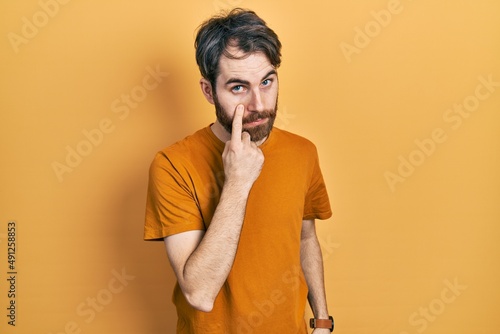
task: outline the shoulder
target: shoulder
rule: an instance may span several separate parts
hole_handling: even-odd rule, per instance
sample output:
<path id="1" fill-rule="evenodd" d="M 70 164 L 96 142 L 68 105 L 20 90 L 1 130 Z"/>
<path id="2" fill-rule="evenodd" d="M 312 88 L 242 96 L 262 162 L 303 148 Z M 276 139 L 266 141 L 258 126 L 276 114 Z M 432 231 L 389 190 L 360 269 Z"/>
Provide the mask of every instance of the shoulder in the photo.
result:
<path id="1" fill-rule="evenodd" d="M 185 155 L 196 149 L 209 144 L 209 139 L 207 135 L 207 129 L 203 128 L 191 134 L 169 146 L 164 148 L 161 152 L 163 152 L 166 154 L 178 154 Z"/>
<path id="2" fill-rule="evenodd" d="M 213 139 L 209 136 L 207 128 L 203 128 L 168 146 L 159 151 L 154 159 L 166 159 L 164 158 L 173 159 L 190 160 L 197 157 L 199 153 L 208 149 L 214 146 L 212 141 Z"/>
<path id="3" fill-rule="evenodd" d="M 151 164 L 151 170 L 157 169 L 174 168 L 176 169 L 182 166 L 190 165 L 192 158 L 191 156 L 203 145 L 204 141 L 203 129 L 202 129 L 164 148 L 156 153 Z"/>
<path id="4" fill-rule="evenodd" d="M 216 164 L 221 158 L 224 147 L 224 143 L 220 142 L 211 131 L 208 126 L 163 149 L 157 153 L 152 162 L 151 168 L 169 169 L 173 169 L 178 173 L 186 172 L 190 173 L 210 165 Z"/>
<path id="5" fill-rule="evenodd" d="M 308 152 L 316 154 L 317 149 L 314 143 L 308 139 L 300 135 L 281 129 L 277 128 L 273 128 L 273 135 L 275 140 L 275 144 L 281 147 L 285 147 L 288 149 L 295 151 L 299 151 L 303 153 Z"/>

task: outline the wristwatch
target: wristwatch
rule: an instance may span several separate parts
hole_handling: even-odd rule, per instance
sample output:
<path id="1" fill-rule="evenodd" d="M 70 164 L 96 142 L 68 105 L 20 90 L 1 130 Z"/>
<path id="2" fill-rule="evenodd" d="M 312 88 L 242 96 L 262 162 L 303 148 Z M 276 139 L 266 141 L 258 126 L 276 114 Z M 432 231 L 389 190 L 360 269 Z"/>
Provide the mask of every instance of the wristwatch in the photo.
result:
<path id="1" fill-rule="evenodd" d="M 311 318 L 310 321 L 310 327 L 314 329 L 319 328 L 325 328 L 330 330 L 330 332 L 333 332 L 334 328 L 334 320 L 332 316 L 329 316 L 329 319 L 319 319 Z"/>

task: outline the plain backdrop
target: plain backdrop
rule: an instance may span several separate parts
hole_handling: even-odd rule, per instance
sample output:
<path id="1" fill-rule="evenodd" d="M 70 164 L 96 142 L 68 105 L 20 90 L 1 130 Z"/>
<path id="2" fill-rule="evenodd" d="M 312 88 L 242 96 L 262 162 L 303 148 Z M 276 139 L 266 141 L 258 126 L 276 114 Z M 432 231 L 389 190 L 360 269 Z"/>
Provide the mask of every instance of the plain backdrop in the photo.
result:
<path id="1" fill-rule="evenodd" d="M 170 299 L 175 279 L 169 267 L 163 244 L 142 241 L 142 234 L 149 163 L 157 151 L 214 121 L 214 111 L 201 94 L 193 44 L 197 25 L 217 11 L 239 6 L 255 10 L 279 35 L 283 45 L 283 63 L 279 70 L 280 86 L 278 126 L 311 139 L 317 146 L 334 213 L 332 219 L 316 222 L 323 253 L 329 309 L 336 319 L 336 332 L 346 334 L 499 333 L 500 227 L 500 2 L 492 0 L 433 1 L 429 0 L 286 1 L 242 0 L 137 1 L 25 0 L 0 2 L 0 145 L 1 149 L 0 206 L 0 326 L 2 333 L 50 333 L 155 334 L 175 332 L 176 313 Z M 16 221 L 16 299 L 8 298 L 8 222 Z M 10 301 L 16 301 L 16 327 L 7 325 Z"/>

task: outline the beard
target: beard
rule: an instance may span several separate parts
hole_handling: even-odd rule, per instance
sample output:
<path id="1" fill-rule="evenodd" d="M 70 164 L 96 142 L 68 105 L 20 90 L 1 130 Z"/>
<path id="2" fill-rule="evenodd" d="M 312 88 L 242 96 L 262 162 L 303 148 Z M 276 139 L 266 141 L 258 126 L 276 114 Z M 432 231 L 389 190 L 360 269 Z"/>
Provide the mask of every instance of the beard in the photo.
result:
<path id="1" fill-rule="evenodd" d="M 276 118 L 277 112 L 277 107 L 278 101 L 276 98 L 276 103 L 274 109 L 265 110 L 258 112 L 252 112 L 246 117 L 242 119 L 243 127 L 242 131 L 249 133 L 252 142 L 257 142 L 269 136 Z M 219 102 L 217 95 L 214 95 L 214 102 L 216 113 L 217 119 L 227 132 L 231 134 L 232 132 L 232 127 L 233 119 L 229 117 L 227 112 L 222 106 Z M 251 127 L 245 128 L 245 124 L 251 123 L 260 119 L 264 119 L 267 118 L 268 120 L 266 123 Z"/>

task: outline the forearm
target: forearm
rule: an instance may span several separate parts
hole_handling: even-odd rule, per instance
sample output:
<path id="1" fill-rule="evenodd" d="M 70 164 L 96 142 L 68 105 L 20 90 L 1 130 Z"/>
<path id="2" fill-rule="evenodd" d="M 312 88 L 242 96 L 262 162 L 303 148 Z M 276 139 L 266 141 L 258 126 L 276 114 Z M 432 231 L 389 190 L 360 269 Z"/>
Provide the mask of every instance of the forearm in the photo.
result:
<path id="1" fill-rule="evenodd" d="M 192 299 L 193 303 L 200 306 L 199 308 L 205 311 L 210 311 L 217 295 L 228 276 L 234 261 L 245 214 L 246 205 L 249 191 L 227 183 L 222 191 L 220 200 L 209 227 L 199 245 L 186 262 L 182 274 L 182 288 L 187 298 Z"/>
<path id="2" fill-rule="evenodd" d="M 315 318 L 320 319 L 328 319 L 329 314 L 327 306 L 324 282 L 324 276 L 323 261 L 320 246 L 316 235 L 314 235 L 302 240 L 301 245 L 301 259 L 302 267 L 306 281 L 309 290 L 308 295 L 308 300 Z"/>
<path id="3" fill-rule="evenodd" d="M 176 248 L 182 250 L 179 256 L 171 255 L 180 286 L 188 302 L 197 309 L 208 312 L 212 310 L 214 301 L 221 288 L 228 276 L 233 264 L 245 215 L 246 206 L 250 190 L 260 174 L 264 161 L 264 154 L 251 139 L 248 132 L 243 132 L 243 122 L 244 106 L 240 104 L 236 108 L 232 123 L 231 139 L 226 142 L 222 156 L 225 177 L 225 181 L 218 204 L 206 233 L 193 242 L 170 247 L 175 252 Z"/>

